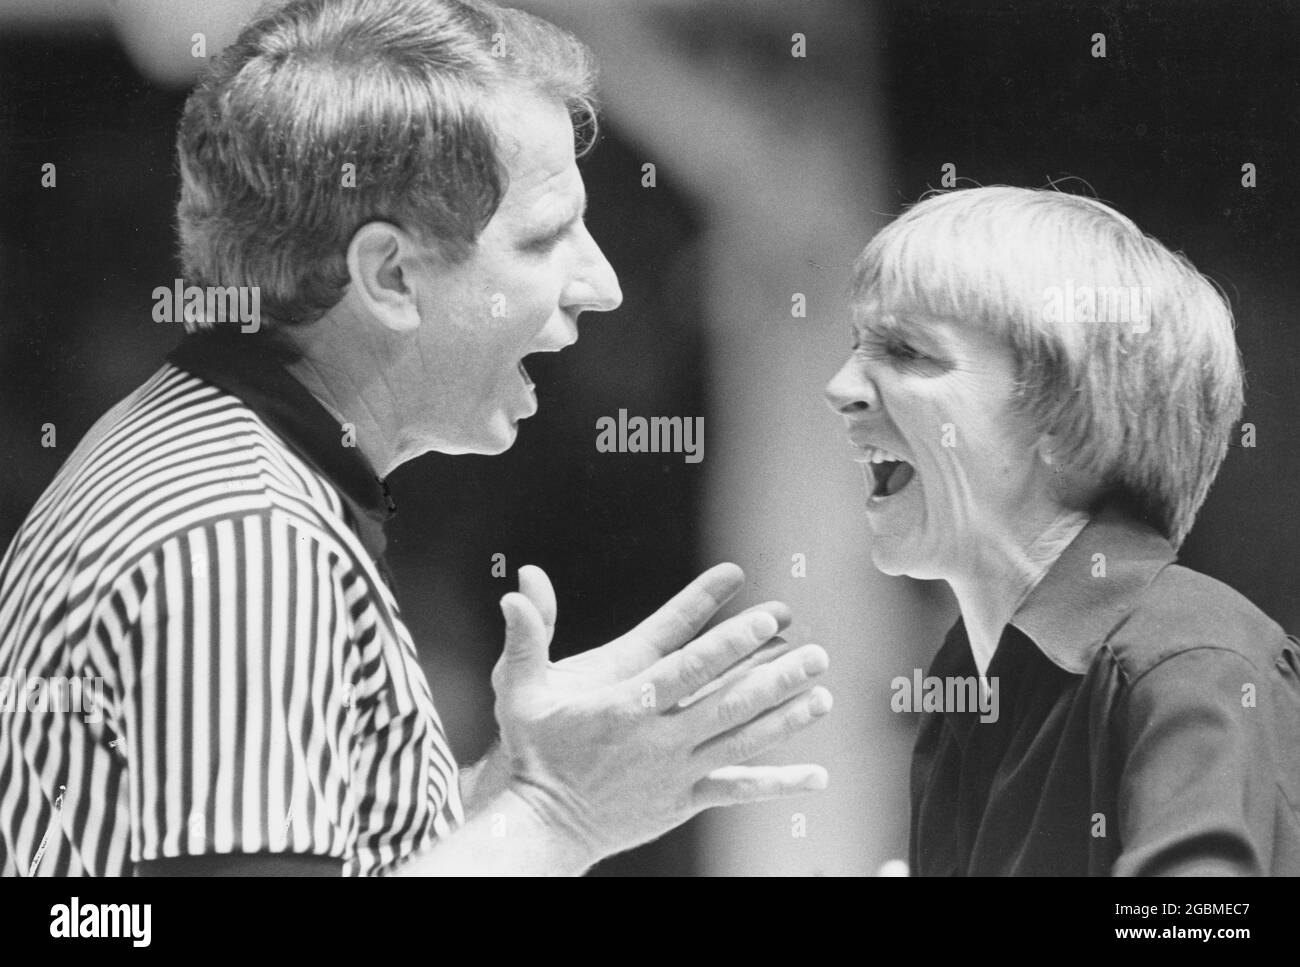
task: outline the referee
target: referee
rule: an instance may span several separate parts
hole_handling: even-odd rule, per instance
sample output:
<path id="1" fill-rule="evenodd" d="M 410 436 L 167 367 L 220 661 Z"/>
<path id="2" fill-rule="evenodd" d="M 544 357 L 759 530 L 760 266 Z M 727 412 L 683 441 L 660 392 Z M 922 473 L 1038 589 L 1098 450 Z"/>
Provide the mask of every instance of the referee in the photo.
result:
<path id="1" fill-rule="evenodd" d="M 95 423 L 27 517 L 0 565 L 0 867 L 8 875 L 580 873 L 601 858 L 652 839 L 705 808 L 821 789 L 826 774 L 817 766 L 747 767 L 742 764 L 828 712 L 831 696 L 813 684 L 828 659 L 815 644 L 794 649 L 776 634 L 790 616 L 778 602 L 754 608 L 700 633 L 744 579 L 732 564 L 714 567 L 622 639 L 554 665 L 547 660 L 556 600 L 544 572 L 527 566 L 502 602 L 507 640 L 493 675 L 500 742 L 482 763 L 462 771 L 454 761 L 384 569 L 384 525 L 392 509 L 382 478 L 423 452 L 501 453 L 537 405 L 522 359 L 572 344 L 580 312 L 613 310 L 622 299 L 614 273 L 582 222 L 586 194 L 575 162 L 594 123 L 591 61 L 577 40 L 535 17 L 475 0 L 292 0 L 246 28 L 190 95 L 177 135 L 182 187 L 177 213 L 185 281 L 203 290 L 255 296 L 256 326 L 189 316 L 186 336 L 155 375 Z M 49 701 L 57 683 L 93 681 L 93 708 Z"/>

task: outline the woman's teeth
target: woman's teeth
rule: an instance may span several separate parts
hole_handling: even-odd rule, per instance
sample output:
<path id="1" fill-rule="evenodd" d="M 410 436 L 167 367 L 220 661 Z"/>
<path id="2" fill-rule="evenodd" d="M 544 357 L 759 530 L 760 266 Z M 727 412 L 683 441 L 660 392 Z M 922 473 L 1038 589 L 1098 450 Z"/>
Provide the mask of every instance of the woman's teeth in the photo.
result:
<path id="1" fill-rule="evenodd" d="M 904 462 L 902 458 L 882 448 L 870 446 L 865 446 L 858 448 L 862 451 L 860 456 L 854 458 L 856 462 L 864 464 L 878 464 L 884 462 Z"/>
<path id="2" fill-rule="evenodd" d="M 872 499 L 882 499 L 892 496 L 902 490 L 910 481 L 914 473 L 914 469 L 911 464 L 892 452 L 879 447 L 865 446 L 859 448 L 862 454 L 855 458 L 855 462 L 869 466 L 874 479 L 874 487 L 871 494 Z"/>

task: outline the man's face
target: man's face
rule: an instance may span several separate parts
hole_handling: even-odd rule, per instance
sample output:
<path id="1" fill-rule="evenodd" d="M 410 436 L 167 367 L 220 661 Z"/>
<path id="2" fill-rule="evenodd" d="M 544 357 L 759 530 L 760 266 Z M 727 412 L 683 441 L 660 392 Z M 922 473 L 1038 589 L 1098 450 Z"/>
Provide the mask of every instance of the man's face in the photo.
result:
<path id="1" fill-rule="evenodd" d="M 1052 499 L 1036 451 L 1035 428 L 1013 407 L 1014 358 L 1005 341 L 973 325 L 896 310 L 875 309 L 860 311 L 854 323 L 854 352 L 825 389 L 829 403 L 842 416 L 865 475 L 867 519 L 874 535 L 872 557 L 880 571 L 922 578 L 947 578 L 979 567 L 982 550 L 1020 540 L 1024 522 Z"/>
<path id="2" fill-rule="evenodd" d="M 622 299 L 617 277 L 583 223 L 586 193 L 575 159 L 573 127 L 561 102 L 527 97 L 500 107 L 498 132 L 510 180 L 504 199 L 467 260 L 451 267 L 439 261 L 420 289 L 419 347 L 428 384 L 413 390 L 427 400 L 432 448 L 449 453 L 500 453 L 514 444 L 518 421 L 537 412 L 537 399 L 522 359 L 531 353 L 557 351 L 578 340 L 577 317 L 584 310 L 608 311 L 618 307 Z"/>

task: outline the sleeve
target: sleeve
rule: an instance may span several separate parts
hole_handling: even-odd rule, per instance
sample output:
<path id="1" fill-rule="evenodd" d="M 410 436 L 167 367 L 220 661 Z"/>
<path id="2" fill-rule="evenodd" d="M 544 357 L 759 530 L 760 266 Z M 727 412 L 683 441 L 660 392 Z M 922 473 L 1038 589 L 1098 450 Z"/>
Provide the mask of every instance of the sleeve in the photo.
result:
<path id="1" fill-rule="evenodd" d="M 133 862 L 206 854 L 292 853 L 344 858 L 349 853 L 356 825 L 350 763 L 357 715 L 352 697 L 363 668 L 349 610 L 349 569 L 339 553 L 280 515 L 255 514 L 207 523 L 168 540 L 146 556 L 118 586 L 126 600 L 118 606 L 130 617 L 126 646 L 118 650 L 121 697 L 116 724 L 121 754 L 127 759 Z"/>
<path id="2" fill-rule="evenodd" d="M 1124 765 L 1119 787 L 1120 854 L 1113 869 L 1113 875 L 1257 875 L 1267 871 L 1271 847 L 1274 779 L 1266 709 L 1255 706 L 1254 691 L 1267 692 L 1259 671 L 1241 654 L 1215 646 L 1182 651 L 1160 662 L 1132 683 L 1126 704 L 1119 709 L 1124 736 Z"/>

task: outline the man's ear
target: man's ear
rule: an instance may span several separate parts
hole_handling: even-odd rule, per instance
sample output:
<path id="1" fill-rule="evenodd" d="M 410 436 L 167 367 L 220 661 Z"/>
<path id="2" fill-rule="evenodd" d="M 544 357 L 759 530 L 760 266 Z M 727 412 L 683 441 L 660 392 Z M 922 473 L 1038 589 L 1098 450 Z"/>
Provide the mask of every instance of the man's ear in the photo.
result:
<path id="1" fill-rule="evenodd" d="M 388 222 L 374 221 L 361 226 L 354 234 L 347 249 L 346 261 L 349 274 L 350 292 L 368 314 L 385 327 L 396 332 L 409 332 L 418 327 L 421 321 L 412 271 L 418 259 L 419 246 L 408 232 Z"/>

